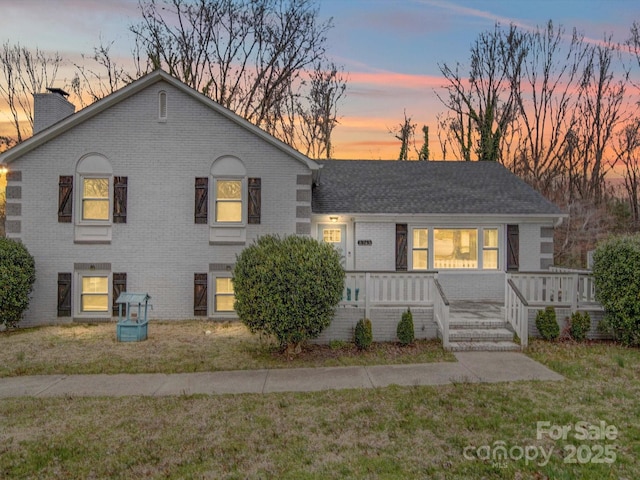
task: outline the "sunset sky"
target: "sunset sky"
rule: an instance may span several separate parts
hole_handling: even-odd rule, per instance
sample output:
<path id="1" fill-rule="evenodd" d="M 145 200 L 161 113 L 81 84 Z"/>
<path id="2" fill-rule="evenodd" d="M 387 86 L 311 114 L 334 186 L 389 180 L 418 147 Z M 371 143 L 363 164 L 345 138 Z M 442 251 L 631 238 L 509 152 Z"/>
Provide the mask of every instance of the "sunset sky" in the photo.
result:
<path id="1" fill-rule="evenodd" d="M 319 0 L 322 18 L 333 17 L 335 27 L 329 34 L 329 55 L 348 72 L 348 94 L 340 106 L 340 123 L 334 133 L 335 158 L 385 159 L 398 157 L 399 142 L 388 132 L 402 121 L 404 109 L 420 129 L 424 123 L 431 126 L 431 148 L 435 156 L 439 155 L 435 133 L 435 115 L 445 110 L 434 92 L 444 84 L 438 66 L 444 62 L 467 64 L 470 46 L 479 33 L 492 28 L 496 21 L 505 24 L 514 23 L 523 28 L 534 28 L 551 20 L 570 29 L 575 27 L 589 39 L 596 41 L 611 33 L 615 41 L 625 41 L 633 20 L 640 20 L 640 1 L 634 0 Z M 61 87 L 73 77 L 71 62 L 81 62 L 80 54 L 91 54 L 94 46 L 114 41 L 112 52 L 120 64 L 130 62 L 132 39 L 127 27 L 139 19 L 137 0 L 0 0 L 0 40 L 60 53 L 67 60 L 67 66 L 59 72 L 55 86 Z"/>

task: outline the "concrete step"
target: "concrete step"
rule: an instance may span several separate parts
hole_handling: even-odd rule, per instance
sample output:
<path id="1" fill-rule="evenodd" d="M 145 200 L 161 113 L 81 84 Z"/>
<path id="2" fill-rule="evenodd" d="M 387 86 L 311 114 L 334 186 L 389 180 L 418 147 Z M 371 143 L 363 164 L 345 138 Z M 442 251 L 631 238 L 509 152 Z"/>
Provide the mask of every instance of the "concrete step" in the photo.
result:
<path id="1" fill-rule="evenodd" d="M 513 332 L 505 328 L 481 329 L 456 329 L 450 328 L 449 333 L 449 340 L 452 342 L 484 342 L 488 341 L 493 342 L 512 341 L 514 337 Z"/>
<path id="2" fill-rule="evenodd" d="M 502 319 L 471 319 L 449 318 L 449 326 L 450 330 L 473 329 L 495 329 L 506 328 L 506 322 Z"/>
<path id="3" fill-rule="evenodd" d="M 487 341 L 485 342 L 450 342 L 450 350 L 453 351 L 520 351 L 520 345 L 509 341 L 501 341 L 495 342 Z"/>

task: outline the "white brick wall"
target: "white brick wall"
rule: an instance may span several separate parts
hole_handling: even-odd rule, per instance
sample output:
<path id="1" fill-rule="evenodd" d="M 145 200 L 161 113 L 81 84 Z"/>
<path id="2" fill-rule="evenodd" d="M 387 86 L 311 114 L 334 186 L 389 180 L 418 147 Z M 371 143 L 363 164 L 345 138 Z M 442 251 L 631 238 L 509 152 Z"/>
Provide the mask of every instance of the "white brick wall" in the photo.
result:
<path id="1" fill-rule="evenodd" d="M 24 325 L 69 321 L 57 318 L 57 272 L 73 272 L 74 262 L 111 262 L 113 272 L 127 272 L 127 290 L 148 292 L 152 297 L 151 319 L 184 319 L 193 317 L 193 274 L 208 272 L 209 263 L 233 263 L 243 245 L 209 245 L 209 226 L 194 224 L 194 177 L 208 177 L 213 160 L 223 155 L 235 155 L 245 163 L 248 176 L 262 178 L 262 201 L 261 224 L 246 226 L 247 245 L 260 235 L 271 233 L 294 234 L 296 229 L 296 181 L 299 174 L 310 174 L 309 169 L 298 161 L 169 85 L 161 82 L 118 104 L 13 162 L 10 169 L 22 171 L 22 224 L 20 237 L 36 259 L 37 277 L 33 297 Z M 112 225 L 113 240 L 109 245 L 74 244 L 73 224 L 57 223 L 58 176 L 74 174 L 78 159 L 89 153 L 101 153 L 110 161 L 115 176 L 128 176 L 128 202 L 127 223 Z M 168 117 L 165 123 L 158 122 L 158 90 L 168 92 Z"/>
<path id="2" fill-rule="evenodd" d="M 332 323 L 314 342 L 319 343 L 328 343 L 333 340 L 352 342 L 356 324 L 365 315 L 364 308 L 338 307 Z M 371 308 L 370 317 L 374 342 L 397 341 L 397 326 L 406 308 L 392 307 Z M 415 339 L 432 339 L 437 337 L 437 326 L 433 318 L 433 307 L 411 308 L 414 325 Z"/>
<path id="3" fill-rule="evenodd" d="M 395 223 L 377 223 L 357 222 L 355 228 L 355 269 L 361 271 L 395 271 L 395 243 L 396 227 Z M 371 240 L 373 244 L 365 246 L 356 245 L 358 240 Z"/>
<path id="4" fill-rule="evenodd" d="M 505 283 L 505 272 L 448 272 L 441 270 L 438 274 L 438 280 L 441 285 L 446 296 L 449 301 L 464 300 L 498 302 L 503 302 L 505 297 L 504 289 Z"/>
<path id="5" fill-rule="evenodd" d="M 540 271 L 540 248 L 541 241 L 540 230 L 541 224 L 521 224 L 519 227 L 519 247 L 520 263 L 519 267 L 520 271 Z"/>

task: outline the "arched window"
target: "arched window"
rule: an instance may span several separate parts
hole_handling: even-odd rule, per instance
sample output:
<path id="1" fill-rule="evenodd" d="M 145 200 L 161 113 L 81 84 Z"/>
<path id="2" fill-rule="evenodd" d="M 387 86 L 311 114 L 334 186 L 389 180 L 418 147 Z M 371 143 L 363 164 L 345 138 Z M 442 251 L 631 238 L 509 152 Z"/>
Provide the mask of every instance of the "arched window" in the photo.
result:
<path id="1" fill-rule="evenodd" d="M 225 226 L 223 225 L 236 226 L 245 225 L 247 221 L 246 216 L 247 186 L 246 169 L 242 161 L 235 157 L 231 156 L 225 156 L 217 159 L 213 164 L 211 170 L 211 175 L 213 180 L 212 201 L 213 224 L 217 226 Z"/>
<path id="2" fill-rule="evenodd" d="M 78 188 L 76 200 L 77 208 L 76 223 L 81 224 L 103 224 L 111 222 L 113 181 L 113 171 L 110 163 L 104 156 L 97 154 L 90 154 L 79 160 L 76 169 L 76 175 Z"/>

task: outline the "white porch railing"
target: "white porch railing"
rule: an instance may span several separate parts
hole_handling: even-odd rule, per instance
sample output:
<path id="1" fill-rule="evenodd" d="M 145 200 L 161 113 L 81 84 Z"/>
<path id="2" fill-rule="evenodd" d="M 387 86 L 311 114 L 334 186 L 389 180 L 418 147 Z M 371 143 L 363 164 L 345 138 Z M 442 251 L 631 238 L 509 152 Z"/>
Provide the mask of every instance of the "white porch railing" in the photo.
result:
<path id="1" fill-rule="evenodd" d="M 601 308 L 595 297 L 595 283 L 590 271 L 584 270 L 575 270 L 558 267 L 553 267 L 547 272 L 528 272 L 508 273 L 506 277 L 505 298 L 505 314 L 506 320 L 513 328 L 520 338 L 522 347 L 528 346 L 528 324 L 529 310 L 539 310 L 547 306 L 568 308 L 572 313 L 580 309 L 597 309 Z"/>
<path id="2" fill-rule="evenodd" d="M 370 317 L 372 308 L 379 307 L 400 306 L 404 307 L 419 306 L 432 306 L 434 310 L 434 319 L 437 323 L 441 333 L 444 347 L 448 347 L 448 338 L 449 304 L 436 278 L 437 272 L 366 272 L 346 271 L 345 286 L 341 305 L 364 308 L 366 318 Z"/>
<path id="3" fill-rule="evenodd" d="M 543 306 L 560 306 L 569 307 L 573 311 L 578 310 L 581 306 L 598 304 L 595 298 L 595 288 L 593 278 L 588 271 L 560 269 L 556 271 L 542 272 L 523 272 L 507 274 L 507 284 L 510 279 L 530 305 Z"/>
<path id="4" fill-rule="evenodd" d="M 436 291 L 434 298 L 434 318 L 437 324 L 441 334 L 443 348 L 447 351 L 450 347 L 449 340 L 449 321 L 450 307 L 449 302 L 436 276 L 434 276 L 433 281 Z"/>
<path id="5" fill-rule="evenodd" d="M 377 306 L 409 306 L 432 305 L 434 287 L 433 280 L 436 273 L 430 272 L 361 272 L 347 271 L 345 279 L 345 287 L 341 304 L 364 307 L 368 317 L 370 308 Z"/>
<path id="6" fill-rule="evenodd" d="M 522 348 L 528 346 L 528 303 L 513 281 L 508 278 L 506 287 L 505 310 L 506 319 L 520 339 L 520 344 Z"/>

